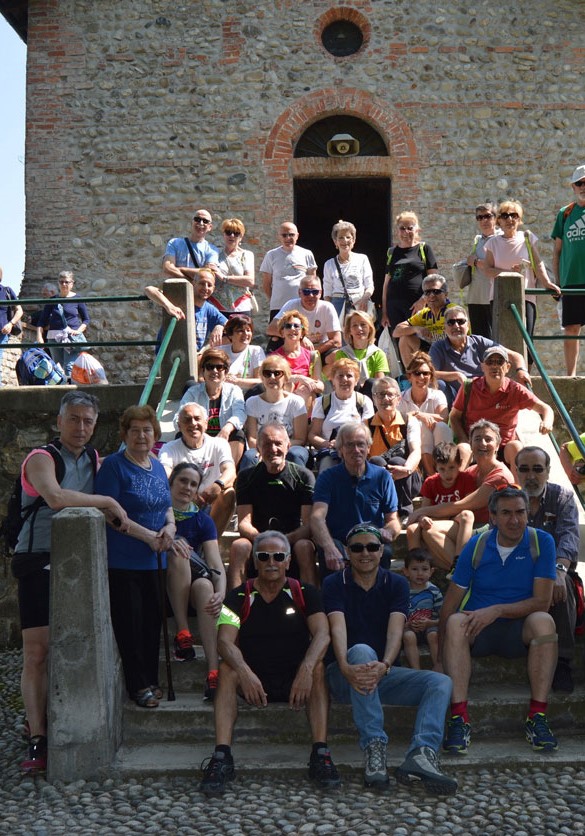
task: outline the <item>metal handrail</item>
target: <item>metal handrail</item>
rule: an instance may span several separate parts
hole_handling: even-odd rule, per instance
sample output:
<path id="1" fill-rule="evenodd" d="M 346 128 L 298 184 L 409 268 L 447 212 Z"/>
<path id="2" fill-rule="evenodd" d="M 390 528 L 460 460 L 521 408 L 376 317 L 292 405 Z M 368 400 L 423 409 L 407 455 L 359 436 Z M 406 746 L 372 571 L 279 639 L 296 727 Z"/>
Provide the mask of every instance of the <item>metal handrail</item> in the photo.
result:
<path id="1" fill-rule="evenodd" d="M 149 301 L 149 297 L 145 295 L 100 296 L 83 297 L 76 295 L 73 297 L 67 297 L 55 296 L 46 298 L 34 299 L 9 299 L 0 301 L 0 306 L 34 305 L 60 304 L 68 298 L 77 302 L 91 303 L 106 302 L 139 301 Z"/>
<path id="2" fill-rule="evenodd" d="M 172 335 L 177 324 L 178 320 L 172 316 L 169 322 L 159 350 L 156 355 L 155 360 L 151 368 L 149 376 L 146 382 L 141 396 L 139 402 L 140 407 L 148 402 L 157 375 L 161 366 Z M 176 373 L 176 368 L 172 378 Z"/>

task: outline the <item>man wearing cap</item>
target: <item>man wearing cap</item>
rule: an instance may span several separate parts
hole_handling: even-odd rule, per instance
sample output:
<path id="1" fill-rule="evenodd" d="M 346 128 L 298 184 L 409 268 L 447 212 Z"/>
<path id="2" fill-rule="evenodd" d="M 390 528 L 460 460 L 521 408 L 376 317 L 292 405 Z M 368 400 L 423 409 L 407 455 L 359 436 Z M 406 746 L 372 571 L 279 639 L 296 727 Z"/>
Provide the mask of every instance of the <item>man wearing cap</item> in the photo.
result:
<path id="1" fill-rule="evenodd" d="M 450 413 L 450 422 L 454 435 L 461 447 L 465 461 L 469 460 L 470 454 L 468 428 L 481 418 L 491 421 L 499 427 L 501 436 L 500 450 L 503 450 L 505 460 L 514 473 L 516 455 L 523 445 L 517 438 L 516 431 L 518 420 L 518 412 L 522 409 L 530 409 L 537 412 L 541 418 L 539 429 L 544 435 L 552 431 L 554 419 L 553 410 L 530 391 L 507 377 L 510 366 L 508 351 L 503 346 L 495 345 L 485 350 L 481 366 L 483 377 L 474 378 L 472 382 L 460 387 Z"/>
<path id="2" fill-rule="evenodd" d="M 576 167 L 571 177 L 571 183 L 574 196 L 574 201 L 559 210 L 551 236 L 554 240 L 553 271 L 557 282 L 561 288 L 585 288 L 585 163 Z M 585 291 L 583 295 L 562 295 L 562 325 L 566 337 L 578 337 L 585 322 Z M 575 339 L 563 341 L 567 376 L 576 376 L 579 351 L 579 341 Z"/>
<path id="3" fill-rule="evenodd" d="M 165 275 L 172 278 L 185 278 L 192 281 L 198 277 L 200 268 L 209 267 L 215 275 L 220 273 L 218 265 L 218 249 L 206 241 L 206 237 L 213 227 L 211 214 L 206 209 L 197 209 L 193 217 L 191 232 L 188 237 L 170 239 L 167 244 L 162 264 Z"/>
<path id="4" fill-rule="evenodd" d="M 307 274 L 315 275 L 317 266 L 313 253 L 309 250 L 297 245 L 299 234 L 297 227 L 294 223 L 286 221 L 280 225 L 279 234 L 280 246 L 267 252 L 260 266 L 260 270 L 264 292 L 269 301 L 270 307 L 270 320 L 272 320 L 286 302 L 296 298 L 301 279 Z"/>
<path id="5" fill-rule="evenodd" d="M 450 404 L 465 379 L 482 375 L 481 362 L 487 349 L 496 345 L 495 341 L 482 336 L 469 334 L 468 312 L 463 306 L 452 305 L 445 316 L 445 337 L 432 343 L 429 353 L 436 371 L 437 379 L 445 381 L 448 390 L 447 395 L 451 394 Z M 509 360 L 512 364 L 512 370 L 516 375 L 519 382 L 531 385 L 531 379 L 528 373 L 523 356 L 517 352 L 508 349 Z"/>
<path id="6" fill-rule="evenodd" d="M 329 619 L 335 661 L 327 666 L 327 680 L 333 698 L 343 703 L 350 703 L 365 761 L 364 783 L 366 787 L 384 787 L 389 783 L 386 760 L 388 737 L 384 729 L 383 704 L 417 707 L 414 731 L 406 757 L 395 773 L 396 782 L 405 784 L 422 783 L 426 791 L 443 796 L 456 793 L 457 781 L 441 773 L 437 754 L 441 744 L 445 717 L 451 693 L 451 680 L 443 674 L 400 667 L 398 662 L 409 603 L 409 586 L 405 578 L 380 567 L 383 544 L 381 531 L 369 522 L 356 524 L 347 534 L 348 567 L 325 578 L 323 585 L 323 604 Z"/>

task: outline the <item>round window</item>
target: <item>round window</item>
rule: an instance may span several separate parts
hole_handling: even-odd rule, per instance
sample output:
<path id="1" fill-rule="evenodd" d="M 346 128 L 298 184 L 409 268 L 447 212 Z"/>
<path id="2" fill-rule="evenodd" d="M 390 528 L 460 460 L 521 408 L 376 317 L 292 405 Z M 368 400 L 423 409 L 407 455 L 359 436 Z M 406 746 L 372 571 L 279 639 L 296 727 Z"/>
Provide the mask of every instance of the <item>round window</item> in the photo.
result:
<path id="1" fill-rule="evenodd" d="M 348 56 L 357 53 L 362 46 L 364 40 L 364 36 L 360 27 L 356 24 L 348 20 L 339 19 L 330 23 L 323 29 L 321 37 L 324 48 L 332 55 L 338 57 Z"/>

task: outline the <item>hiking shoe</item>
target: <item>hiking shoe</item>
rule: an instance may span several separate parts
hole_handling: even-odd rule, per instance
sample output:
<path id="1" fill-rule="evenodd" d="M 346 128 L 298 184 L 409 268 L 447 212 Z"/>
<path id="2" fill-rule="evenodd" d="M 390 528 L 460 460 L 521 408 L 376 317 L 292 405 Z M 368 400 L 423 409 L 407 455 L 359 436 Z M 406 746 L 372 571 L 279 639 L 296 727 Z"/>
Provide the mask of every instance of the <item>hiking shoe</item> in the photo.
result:
<path id="1" fill-rule="evenodd" d="M 423 746 L 412 750 L 407 756 L 405 760 L 395 771 L 396 782 L 407 785 L 420 782 L 428 792 L 438 795 L 455 795 L 458 785 L 455 779 L 445 775 L 440 769 L 437 753 L 429 747 Z"/>
<path id="2" fill-rule="evenodd" d="M 195 660 L 196 656 L 194 645 L 194 639 L 188 630 L 182 630 L 175 635 L 174 642 L 174 652 L 176 660 L 181 661 Z"/>
<path id="3" fill-rule="evenodd" d="M 204 700 L 209 701 L 213 701 L 217 690 L 218 684 L 218 670 L 213 670 L 207 675 L 204 693 Z"/>
<path id="4" fill-rule="evenodd" d="M 556 692 L 572 693 L 574 689 L 574 683 L 570 661 L 559 657 L 553 678 L 551 689 Z"/>
<path id="5" fill-rule="evenodd" d="M 466 753 L 470 745 L 470 739 L 471 727 L 469 723 L 465 723 L 463 719 L 459 714 L 448 718 L 446 735 L 443 742 L 443 748 L 447 753 L 462 755 Z"/>
<path id="6" fill-rule="evenodd" d="M 198 789 L 206 795 L 221 795 L 225 790 L 226 782 L 234 779 L 235 775 L 233 755 L 222 752 L 215 751 L 211 757 L 201 763 L 201 767 L 203 771 L 203 777 Z"/>
<path id="7" fill-rule="evenodd" d="M 29 743 L 29 747 L 28 758 L 20 764 L 21 770 L 26 773 L 38 773 L 46 771 L 47 763 L 47 736 L 38 735 L 30 738 Z"/>
<path id="8" fill-rule="evenodd" d="M 386 762 L 386 757 L 387 743 L 382 739 L 374 739 L 369 742 L 364 751 L 365 759 L 364 784 L 367 787 L 380 787 L 388 785 L 389 781 Z"/>
<path id="9" fill-rule="evenodd" d="M 338 772 L 332 760 L 329 749 L 322 747 L 311 753 L 309 764 L 309 778 L 317 783 L 323 788 L 334 788 L 340 786 L 341 780 Z"/>
<path id="10" fill-rule="evenodd" d="M 545 714 L 541 713 L 537 713 L 531 718 L 527 718 L 525 725 L 525 730 L 526 738 L 531 745 L 534 751 L 544 752 L 555 751 L 558 747 L 558 743 L 548 724 Z"/>

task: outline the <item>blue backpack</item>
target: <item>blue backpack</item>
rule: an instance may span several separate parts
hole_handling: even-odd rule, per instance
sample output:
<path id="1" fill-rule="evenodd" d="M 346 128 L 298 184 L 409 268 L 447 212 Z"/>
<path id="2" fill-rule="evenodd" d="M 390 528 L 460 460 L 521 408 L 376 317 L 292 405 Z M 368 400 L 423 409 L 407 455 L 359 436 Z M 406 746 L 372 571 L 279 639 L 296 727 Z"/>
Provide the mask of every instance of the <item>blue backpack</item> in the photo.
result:
<path id="1" fill-rule="evenodd" d="M 60 385 L 66 383 L 66 376 L 61 366 L 52 359 L 47 352 L 42 349 L 33 347 L 24 351 L 21 357 L 17 362 L 16 367 L 16 374 L 19 385 Z"/>

